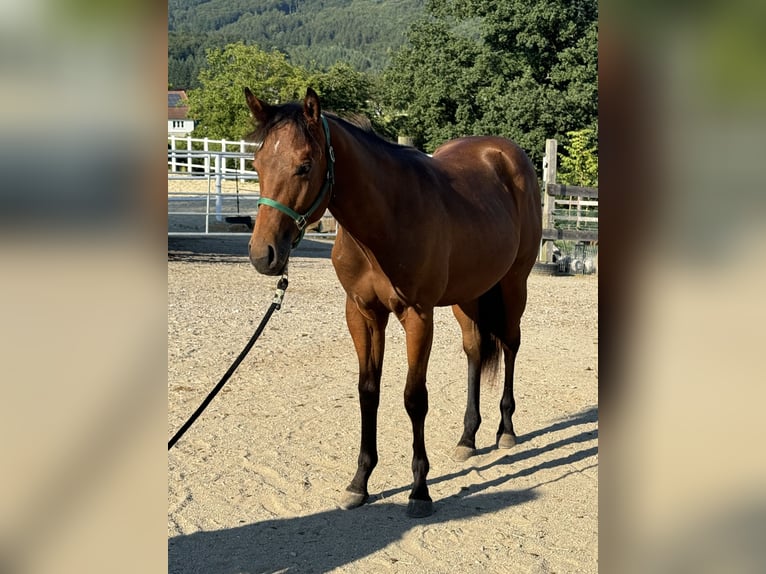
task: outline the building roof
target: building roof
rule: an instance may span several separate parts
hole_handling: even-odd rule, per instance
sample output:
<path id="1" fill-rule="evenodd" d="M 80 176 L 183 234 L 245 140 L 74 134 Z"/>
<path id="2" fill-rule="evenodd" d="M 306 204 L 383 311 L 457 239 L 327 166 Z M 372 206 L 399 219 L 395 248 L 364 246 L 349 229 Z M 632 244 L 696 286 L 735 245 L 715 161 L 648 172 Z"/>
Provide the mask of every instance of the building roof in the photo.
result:
<path id="1" fill-rule="evenodd" d="M 176 120 L 187 119 L 188 106 L 186 103 L 188 100 L 186 93 L 182 90 L 169 91 L 168 92 L 168 120 Z"/>

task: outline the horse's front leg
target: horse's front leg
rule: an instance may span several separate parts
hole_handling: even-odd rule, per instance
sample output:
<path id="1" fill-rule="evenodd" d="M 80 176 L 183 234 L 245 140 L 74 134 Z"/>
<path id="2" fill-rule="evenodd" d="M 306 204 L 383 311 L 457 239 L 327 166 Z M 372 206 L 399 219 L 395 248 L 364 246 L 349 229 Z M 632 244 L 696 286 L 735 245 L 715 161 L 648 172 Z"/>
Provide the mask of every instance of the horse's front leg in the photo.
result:
<path id="1" fill-rule="evenodd" d="M 414 481 L 406 514 L 412 517 L 425 517 L 433 513 L 433 504 L 427 488 L 426 479 L 429 469 L 429 462 L 426 454 L 424 432 L 425 420 L 428 409 L 428 394 L 426 386 L 427 367 L 433 339 L 433 309 L 421 310 L 410 307 L 399 317 L 405 330 L 408 362 L 408 372 L 404 395 L 405 406 L 412 423 L 413 433 L 413 450 L 412 469 Z"/>
<path id="2" fill-rule="evenodd" d="M 361 443 L 356 474 L 340 500 L 340 506 L 345 509 L 355 508 L 363 504 L 369 497 L 367 486 L 369 478 L 378 461 L 376 433 L 380 388 L 380 382 L 385 341 L 385 330 L 388 319 L 388 310 L 378 310 L 367 307 L 361 308 L 348 296 L 346 303 L 346 314 L 347 324 L 355 346 L 359 362 L 359 371 L 358 388 L 361 413 Z"/>

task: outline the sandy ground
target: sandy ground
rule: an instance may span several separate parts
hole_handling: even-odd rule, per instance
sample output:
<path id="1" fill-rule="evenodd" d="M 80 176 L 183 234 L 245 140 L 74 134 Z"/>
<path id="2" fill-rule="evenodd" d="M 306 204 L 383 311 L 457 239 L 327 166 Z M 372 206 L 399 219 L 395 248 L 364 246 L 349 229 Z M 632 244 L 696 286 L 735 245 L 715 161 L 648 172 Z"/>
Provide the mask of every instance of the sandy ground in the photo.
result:
<path id="1" fill-rule="evenodd" d="M 215 183 L 215 178 L 205 179 L 183 179 L 186 174 L 177 174 L 178 179 L 168 179 L 168 191 L 169 195 L 186 194 L 205 194 L 209 191 L 214 194 L 216 190 Z M 223 179 L 221 182 L 221 189 L 222 193 L 232 194 L 241 193 L 259 193 L 259 185 L 258 181 L 250 179 L 243 179 L 239 181 L 231 179 Z"/>
<path id="2" fill-rule="evenodd" d="M 426 424 L 426 443 L 431 465 L 429 486 L 436 513 L 425 519 L 410 519 L 404 514 L 411 485 L 411 432 L 402 397 L 406 367 L 403 330 L 394 318 L 389 322 L 378 431 L 380 461 L 370 481 L 371 503 L 346 512 L 335 506 L 355 470 L 359 437 L 359 415 L 356 388 L 357 362 L 344 320 L 344 294 L 334 274 L 326 245 L 306 240 L 292 258 L 286 302 L 233 378 L 168 456 L 168 512 L 169 568 L 170 573 L 381 572 L 454 573 L 595 573 L 598 569 L 597 279 L 593 276 L 563 277 L 532 276 L 521 350 L 517 363 L 515 424 L 520 444 L 502 452 L 493 447 L 501 385 L 484 385 L 481 409 L 484 422 L 477 436 L 478 455 L 461 464 L 449 458 L 461 434 L 465 395 L 465 365 L 458 328 L 449 309 L 438 309 L 428 378 L 430 409 Z M 243 256 L 247 239 L 170 239 L 168 266 L 168 439 L 195 409 L 240 352 L 271 301 L 276 279 L 259 276 Z"/>

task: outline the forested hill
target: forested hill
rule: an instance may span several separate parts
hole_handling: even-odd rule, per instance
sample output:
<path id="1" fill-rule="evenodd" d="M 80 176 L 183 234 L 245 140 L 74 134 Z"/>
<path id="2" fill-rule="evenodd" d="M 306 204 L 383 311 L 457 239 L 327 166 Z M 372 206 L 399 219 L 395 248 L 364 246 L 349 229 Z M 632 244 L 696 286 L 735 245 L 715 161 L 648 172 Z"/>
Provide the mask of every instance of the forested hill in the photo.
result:
<path id="1" fill-rule="evenodd" d="M 360 71 L 378 72 L 386 66 L 392 53 L 404 42 L 409 25 L 423 10 L 424 0 L 168 0 L 169 83 L 176 88 L 195 88 L 199 69 L 203 65 L 205 48 L 220 47 L 240 41 L 268 50 L 276 49 L 287 54 L 292 63 L 310 70 L 325 69 L 341 60 Z"/>

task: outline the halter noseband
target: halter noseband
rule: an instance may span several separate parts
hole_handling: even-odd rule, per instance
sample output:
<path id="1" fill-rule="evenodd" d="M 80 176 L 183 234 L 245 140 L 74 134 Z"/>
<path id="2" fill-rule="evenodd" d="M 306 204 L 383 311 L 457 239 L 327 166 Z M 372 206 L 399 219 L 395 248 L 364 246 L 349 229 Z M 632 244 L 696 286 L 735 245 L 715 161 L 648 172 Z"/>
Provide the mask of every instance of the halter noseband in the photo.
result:
<path id="1" fill-rule="evenodd" d="M 331 144 L 329 127 L 325 116 L 323 114 L 321 117 L 325 135 L 328 158 L 327 167 L 327 173 L 323 185 L 319 194 L 306 213 L 301 214 L 287 206 L 273 199 L 262 197 L 257 201 L 257 205 L 267 205 L 280 211 L 290 217 L 296 224 L 300 232 L 292 246 L 294 248 L 299 244 L 303 237 L 310 218 L 318 208 L 331 188 L 334 183 L 334 167 L 335 159 L 334 150 Z"/>

